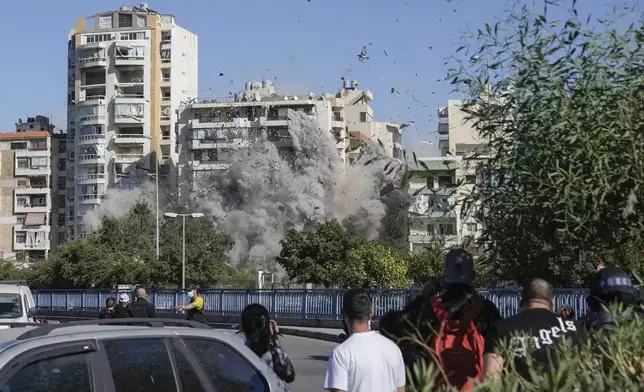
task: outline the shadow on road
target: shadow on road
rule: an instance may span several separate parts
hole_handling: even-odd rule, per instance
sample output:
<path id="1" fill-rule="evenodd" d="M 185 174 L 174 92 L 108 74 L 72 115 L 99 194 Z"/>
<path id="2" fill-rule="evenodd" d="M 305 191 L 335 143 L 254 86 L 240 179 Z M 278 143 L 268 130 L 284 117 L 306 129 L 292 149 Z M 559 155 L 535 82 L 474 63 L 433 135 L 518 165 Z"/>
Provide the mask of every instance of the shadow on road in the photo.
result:
<path id="1" fill-rule="evenodd" d="M 324 355 L 312 355 L 308 357 L 314 360 L 323 361 L 327 362 L 329 357 Z"/>

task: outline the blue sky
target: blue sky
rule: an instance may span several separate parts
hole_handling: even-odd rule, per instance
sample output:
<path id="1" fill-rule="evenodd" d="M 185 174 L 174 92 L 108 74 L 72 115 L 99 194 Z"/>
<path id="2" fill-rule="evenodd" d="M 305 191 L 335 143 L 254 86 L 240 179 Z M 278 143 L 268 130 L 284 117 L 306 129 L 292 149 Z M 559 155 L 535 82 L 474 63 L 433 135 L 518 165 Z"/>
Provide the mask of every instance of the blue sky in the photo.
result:
<path id="1" fill-rule="evenodd" d="M 403 138 L 405 148 L 424 156 L 436 151 L 419 140 L 436 140 L 436 108 L 452 97 L 451 87 L 443 80 L 447 71 L 444 61 L 459 45 L 460 37 L 465 33 L 497 20 L 506 8 L 506 0 L 328 0 L 255 0 L 233 1 L 193 0 L 152 0 L 147 2 L 151 9 L 176 15 L 178 23 L 199 36 L 199 84 L 201 97 L 222 97 L 242 89 L 246 80 L 272 79 L 280 89 L 296 93 L 336 91 L 341 85 L 341 76 L 359 81 L 360 87 L 374 92 L 373 104 L 376 120 L 402 122 L 415 121 L 415 126 L 406 129 Z M 0 102 L 0 132 L 12 131 L 17 118 L 42 114 L 52 116 L 55 124 L 65 127 L 66 105 L 67 35 L 76 19 L 131 4 L 123 1 L 103 0 L 99 2 L 83 0 L 23 0 L 3 3 L 3 22 L 0 27 L 5 56 L 0 63 L 0 74 L 5 75 Z M 597 16 L 605 13 L 612 2 L 603 0 L 583 0 L 583 11 Z M 357 56 L 364 44 L 368 47 L 369 60 L 359 63 Z M 391 88 L 396 88 L 401 94 L 391 94 Z"/>

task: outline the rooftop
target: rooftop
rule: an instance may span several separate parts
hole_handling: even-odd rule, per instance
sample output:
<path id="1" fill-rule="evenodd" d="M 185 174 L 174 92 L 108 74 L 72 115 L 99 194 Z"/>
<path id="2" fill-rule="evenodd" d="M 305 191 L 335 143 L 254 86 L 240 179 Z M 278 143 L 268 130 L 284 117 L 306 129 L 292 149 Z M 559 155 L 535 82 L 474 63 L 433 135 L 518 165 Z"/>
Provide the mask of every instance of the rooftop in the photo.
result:
<path id="1" fill-rule="evenodd" d="M 24 132 L 12 132 L 0 133 L 0 140 L 20 140 L 36 138 L 44 138 L 53 136 L 49 131 L 26 131 Z"/>

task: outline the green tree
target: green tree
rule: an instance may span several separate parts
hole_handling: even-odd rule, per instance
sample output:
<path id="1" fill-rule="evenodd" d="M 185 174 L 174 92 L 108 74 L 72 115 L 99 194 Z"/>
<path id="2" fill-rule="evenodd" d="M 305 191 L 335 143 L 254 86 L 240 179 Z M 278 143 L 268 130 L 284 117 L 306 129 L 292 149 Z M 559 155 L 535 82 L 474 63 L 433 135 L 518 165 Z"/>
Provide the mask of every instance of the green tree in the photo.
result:
<path id="1" fill-rule="evenodd" d="M 473 41 L 458 49 L 459 66 L 451 72 L 453 84 L 471 98 L 463 107 L 467 117 L 480 132 L 480 139 L 489 141 L 491 156 L 484 168 L 487 180 L 476 187 L 468 198 L 464 212 L 472 211 L 483 224 L 483 241 L 487 243 L 502 278 L 518 280 L 537 275 L 551 278 L 561 284 L 580 284 L 594 267 L 595 253 L 618 247 L 640 233 L 644 227 L 644 142 L 644 130 L 644 30 L 636 8 L 633 26 L 622 28 L 615 22 L 628 25 L 631 20 L 623 13 L 596 21 L 580 19 L 574 7 L 566 21 L 553 21 L 549 17 L 554 14 L 549 8 L 560 7 L 561 1 L 547 1 L 539 12 L 521 5 L 510 13 L 507 19 L 495 25 L 487 24 L 473 36 Z"/>
<path id="2" fill-rule="evenodd" d="M 281 241 L 282 249 L 276 260 L 286 271 L 290 279 L 300 283 L 309 283 L 330 287 L 340 283 L 348 268 L 354 268 L 348 262 L 349 252 L 363 241 L 353 232 L 345 230 L 336 219 L 322 223 L 319 223 L 310 228 L 301 231 L 289 230 Z"/>
<path id="3" fill-rule="evenodd" d="M 407 275 L 410 281 L 416 286 L 421 287 L 429 280 L 442 275 L 444 267 L 444 262 L 445 250 L 443 241 L 436 240 L 435 242 L 428 244 L 424 252 L 418 253 L 413 253 L 408 256 L 408 270 Z"/>
<path id="4" fill-rule="evenodd" d="M 29 274 L 30 283 L 37 287 L 64 288 L 111 287 L 118 284 L 146 283 L 161 286 L 179 287 L 181 281 L 182 259 L 182 224 L 180 219 L 162 219 L 161 224 L 161 257 L 156 260 L 156 224 L 154 211 L 145 203 L 136 203 L 128 213 L 120 217 L 104 217 L 98 230 L 88 238 L 73 240 L 57 248 L 50 259 L 39 265 Z M 216 284 L 219 279 L 230 279 L 236 272 L 227 265 L 228 261 L 226 254 L 232 247 L 233 243 L 229 236 L 217 232 L 209 218 L 186 219 L 186 281 L 190 283 L 198 283 L 205 286 Z"/>
<path id="5" fill-rule="evenodd" d="M 344 275 L 340 278 L 342 287 L 357 287 L 382 289 L 391 288 L 408 288 L 410 285 L 410 281 L 407 276 L 408 266 L 405 256 L 397 249 L 383 244 L 375 243 L 365 243 L 357 246 L 349 251 L 348 265 Z"/>

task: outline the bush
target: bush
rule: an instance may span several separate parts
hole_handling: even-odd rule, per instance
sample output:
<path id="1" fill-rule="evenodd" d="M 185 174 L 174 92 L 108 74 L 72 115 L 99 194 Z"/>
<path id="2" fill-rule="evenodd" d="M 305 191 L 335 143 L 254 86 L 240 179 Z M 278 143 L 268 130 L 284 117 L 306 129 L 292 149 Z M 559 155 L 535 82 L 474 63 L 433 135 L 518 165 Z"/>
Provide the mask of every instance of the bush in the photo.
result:
<path id="1" fill-rule="evenodd" d="M 640 317 L 632 321 L 621 318 L 615 308 L 611 311 L 616 321 L 614 325 L 604 327 L 601 332 L 594 334 L 592 342 L 588 341 L 583 347 L 575 347 L 565 342 L 557 348 L 559 362 L 545 371 L 536 371 L 534 364 L 528 364 L 534 377 L 531 381 L 524 380 L 513 368 L 512 361 L 507 361 L 505 370 L 502 375 L 485 380 L 476 386 L 475 391 L 497 392 L 516 391 L 591 391 L 595 392 L 622 391 L 644 391 L 644 320 Z M 410 392 L 457 391 L 453 388 L 435 387 L 435 382 L 441 371 L 431 363 L 429 366 L 416 365 L 413 369 L 408 370 L 408 384 L 406 390 Z M 511 358 L 511 350 L 506 346 L 503 350 L 505 358 Z"/>

